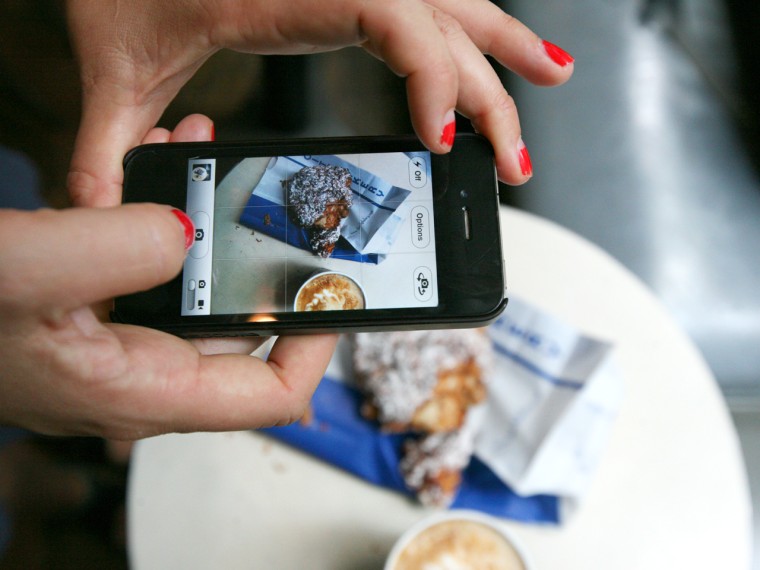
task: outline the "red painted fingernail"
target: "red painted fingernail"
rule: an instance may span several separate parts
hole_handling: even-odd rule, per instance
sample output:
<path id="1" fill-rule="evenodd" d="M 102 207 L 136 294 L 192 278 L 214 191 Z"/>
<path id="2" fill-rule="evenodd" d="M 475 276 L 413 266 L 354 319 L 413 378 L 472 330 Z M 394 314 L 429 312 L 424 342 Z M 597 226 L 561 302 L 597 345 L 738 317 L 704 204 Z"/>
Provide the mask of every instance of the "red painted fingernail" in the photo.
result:
<path id="1" fill-rule="evenodd" d="M 211 141 L 215 141 L 216 140 L 215 131 L 215 124 L 212 123 L 210 135 L 210 139 Z"/>
<path id="2" fill-rule="evenodd" d="M 533 170 L 530 156 L 527 148 L 521 141 L 521 145 L 518 151 L 519 155 L 519 161 L 521 172 L 524 176 L 528 176 L 532 175 Z"/>
<path id="3" fill-rule="evenodd" d="M 548 55 L 554 62 L 562 67 L 574 62 L 574 58 L 568 53 L 559 47 L 543 39 L 543 45 L 545 50 Z"/>
<path id="4" fill-rule="evenodd" d="M 182 224 L 185 236 L 185 250 L 188 251 L 193 245 L 195 237 L 195 228 L 193 223 L 186 213 L 178 209 L 172 209 L 172 212 L 180 222 Z"/>
<path id="5" fill-rule="evenodd" d="M 451 122 L 446 125 L 442 133 L 440 141 L 442 145 L 449 146 L 453 146 L 455 136 L 456 128 L 456 122 Z"/>
<path id="6" fill-rule="evenodd" d="M 456 120 L 453 110 L 448 112 L 444 120 L 445 124 L 441 135 L 440 142 L 443 145 L 449 147 L 453 146 L 456 132 Z"/>

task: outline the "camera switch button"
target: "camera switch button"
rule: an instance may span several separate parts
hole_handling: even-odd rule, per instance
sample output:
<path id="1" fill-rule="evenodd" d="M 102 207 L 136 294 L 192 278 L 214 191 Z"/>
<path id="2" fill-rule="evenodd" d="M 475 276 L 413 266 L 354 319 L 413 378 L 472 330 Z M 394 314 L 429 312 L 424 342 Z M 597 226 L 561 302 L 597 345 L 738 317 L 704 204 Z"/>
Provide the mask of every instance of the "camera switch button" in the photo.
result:
<path id="1" fill-rule="evenodd" d="M 417 300 L 421 302 L 429 302 L 433 295 L 433 275 L 431 269 L 424 266 L 420 266 L 415 269 L 413 275 L 413 281 L 414 293 Z"/>

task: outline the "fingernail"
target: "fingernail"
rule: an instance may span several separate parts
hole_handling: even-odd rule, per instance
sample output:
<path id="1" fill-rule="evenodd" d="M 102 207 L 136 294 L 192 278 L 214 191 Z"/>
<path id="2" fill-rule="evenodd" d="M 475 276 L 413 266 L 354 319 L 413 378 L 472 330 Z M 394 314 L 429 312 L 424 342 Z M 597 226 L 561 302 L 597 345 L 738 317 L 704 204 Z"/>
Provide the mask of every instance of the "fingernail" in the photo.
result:
<path id="1" fill-rule="evenodd" d="M 441 135 L 440 142 L 443 145 L 449 147 L 453 146 L 456 130 L 456 121 L 454 111 L 450 110 L 446 115 L 444 121 L 444 127 Z"/>
<path id="2" fill-rule="evenodd" d="M 215 125 L 213 122 L 211 126 L 210 139 L 211 141 L 215 141 L 216 140 L 215 131 Z"/>
<path id="3" fill-rule="evenodd" d="M 574 62 L 574 58 L 568 53 L 559 47 L 543 39 L 543 45 L 545 50 L 548 55 L 554 62 L 562 67 Z"/>
<path id="4" fill-rule="evenodd" d="M 521 170 L 522 175 L 527 176 L 531 176 L 533 171 L 531 159 L 527 148 L 522 140 L 521 140 L 518 146 L 518 152 L 519 162 Z"/>
<path id="5" fill-rule="evenodd" d="M 188 251 L 193 245 L 195 237 L 195 228 L 193 223 L 186 213 L 178 209 L 172 209 L 172 212 L 183 226 L 185 237 L 185 250 Z"/>

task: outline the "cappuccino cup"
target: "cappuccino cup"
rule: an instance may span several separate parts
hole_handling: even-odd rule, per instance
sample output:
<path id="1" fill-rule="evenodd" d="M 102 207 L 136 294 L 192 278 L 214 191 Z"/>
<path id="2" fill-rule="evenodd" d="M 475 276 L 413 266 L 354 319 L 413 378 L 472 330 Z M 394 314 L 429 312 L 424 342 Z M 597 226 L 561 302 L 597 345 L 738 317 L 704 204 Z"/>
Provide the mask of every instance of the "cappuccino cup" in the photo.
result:
<path id="1" fill-rule="evenodd" d="M 467 570 L 530 570 L 531 567 L 522 548 L 499 520 L 495 518 L 476 511 L 454 510 L 434 515 L 421 521 L 404 533 L 394 546 L 387 559 L 383 570 L 446 570 L 452 568 Z"/>
<path id="2" fill-rule="evenodd" d="M 298 312 L 307 311 L 352 310 L 364 309 L 366 305 L 364 291 L 356 281 L 347 275 L 337 272 L 325 271 L 313 275 L 302 284 L 295 297 L 294 310 Z"/>

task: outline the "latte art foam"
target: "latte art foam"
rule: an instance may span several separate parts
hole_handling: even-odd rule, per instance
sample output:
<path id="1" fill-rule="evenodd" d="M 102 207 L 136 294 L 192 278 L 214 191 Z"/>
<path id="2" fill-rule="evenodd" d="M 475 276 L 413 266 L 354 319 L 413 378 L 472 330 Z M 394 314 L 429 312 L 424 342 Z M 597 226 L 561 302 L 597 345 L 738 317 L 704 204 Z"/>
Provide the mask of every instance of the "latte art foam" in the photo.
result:
<path id="1" fill-rule="evenodd" d="M 400 553 L 390 570 L 526 570 L 522 558 L 504 536 L 487 525 L 472 520 L 451 520 L 428 527 L 410 541 Z"/>
<path id="2" fill-rule="evenodd" d="M 346 276 L 334 273 L 325 273 L 313 277 L 302 286 L 296 298 L 295 305 L 295 311 L 357 310 L 365 308 L 363 292 L 353 280 Z"/>

